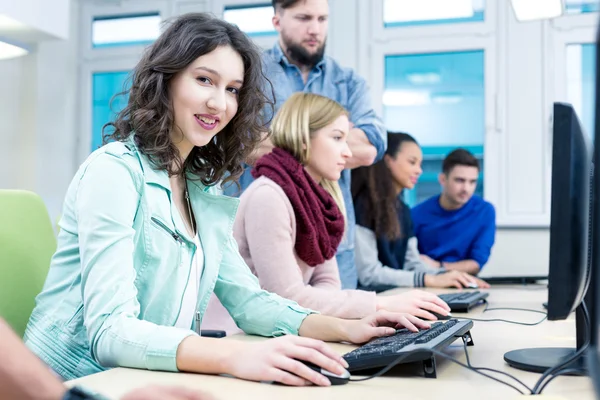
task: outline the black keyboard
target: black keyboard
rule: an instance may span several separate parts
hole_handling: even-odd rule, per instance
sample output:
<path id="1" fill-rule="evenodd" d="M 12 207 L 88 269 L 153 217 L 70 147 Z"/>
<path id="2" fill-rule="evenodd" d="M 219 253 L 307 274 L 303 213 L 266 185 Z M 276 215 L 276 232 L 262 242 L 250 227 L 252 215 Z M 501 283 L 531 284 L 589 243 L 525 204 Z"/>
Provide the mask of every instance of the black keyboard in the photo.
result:
<path id="1" fill-rule="evenodd" d="M 390 336 L 375 339 L 343 356 L 348 363 L 350 372 L 375 368 L 384 367 L 397 360 L 400 355 L 406 354 L 400 364 L 418 361 L 424 361 L 424 371 L 426 377 L 435 377 L 435 358 L 429 349 L 441 350 L 459 338 L 464 336 L 470 346 L 472 343 L 469 331 L 473 327 L 473 322 L 469 320 L 450 319 L 444 322 L 436 322 L 432 324 L 430 329 L 413 332 L 406 329 L 397 330 L 396 334 Z"/>
<path id="2" fill-rule="evenodd" d="M 463 292 L 444 294 L 439 295 L 440 298 L 446 302 L 451 309 L 452 312 L 467 312 L 473 307 L 482 304 L 484 299 L 486 299 L 489 295 L 489 293 L 482 292 L 478 291 L 469 291 L 467 292 Z"/>

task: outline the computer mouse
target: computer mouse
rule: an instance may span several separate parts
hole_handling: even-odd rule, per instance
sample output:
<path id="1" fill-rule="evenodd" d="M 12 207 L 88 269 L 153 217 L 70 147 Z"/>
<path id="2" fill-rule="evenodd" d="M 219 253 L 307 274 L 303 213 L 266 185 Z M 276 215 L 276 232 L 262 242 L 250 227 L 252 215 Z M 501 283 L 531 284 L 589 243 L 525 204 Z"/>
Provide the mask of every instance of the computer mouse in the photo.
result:
<path id="1" fill-rule="evenodd" d="M 477 283 L 472 282 L 466 285 L 468 286 L 465 287 L 473 289 L 477 289 L 478 287 Z"/>
<path id="2" fill-rule="evenodd" d="M 340 375 L 335 374 L 316 365 L 307 361 L 301 360 L 297 360 L 299 361 L 311 369 L 323 375 L 330 381 L 331 385 L 341 385 L 345 384 L 349 382 L 351 376 L 349 372 L 345 370 L 344 374 Z"/>
<path id="3" fill-rule="evenodd" d="M 430 310 L 430 313 L 434 315 L 438 320 L 448 320 L 453 318 L 451 314 L 452 313 L 447 313 L 449 314 L 445 316 L 437 313 L 435 312 L 431 312 Z"/>

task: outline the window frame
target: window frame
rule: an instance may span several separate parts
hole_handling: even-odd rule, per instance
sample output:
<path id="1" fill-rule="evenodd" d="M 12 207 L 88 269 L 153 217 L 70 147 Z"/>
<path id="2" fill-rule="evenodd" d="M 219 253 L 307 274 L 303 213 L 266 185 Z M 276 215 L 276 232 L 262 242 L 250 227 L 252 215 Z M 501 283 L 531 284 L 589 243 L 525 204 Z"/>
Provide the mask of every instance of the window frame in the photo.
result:
<path id="1" fill-rule="evenodd" d="M 485 4 L 484 21 L 470 22 L 444 23 L 438 24 L 432 23 L 424 25 L 409 26 L 385 27 L 383 19 L 384 0 L 372 0 L 372 6 L 370 7 L 371 13 L 371 19 L 373 22 L 372 31 L 377 41 L 388 41 L 398 39 L 417 39 L 435 37 L 447 37 L 484 36 L 493 35 L 495 30 L 495 23 L 497 0 L 486 0 Z"/>
<path id="2" fill-rule="evenodd" d="M 561 23 L 551 27 L 551 43 L 550 50 L 553 61 L 553 84 L 552 102 L 557 101 L 568 101 L 567 80 L 568 82 L 567 59 L 567 46 L 574 44 L 596 44 L 596 30 L 595 26 L 583 26 L 565 25 Z M 595 15 L 596 22 L 599 15 Z"/>
<path id="3" fill-rule="evenodd" d="M 92 43 L 91 45 L 94 50 L 105 48 L 110 48 L 132 46 L 145 46 L 153 42 L 151 40 L 129 41 L 113 42 L 98 44 L 94 43 L 94 25 L 101 21 L 115 21 L 127 19 L 133 20 L 139 18 L 149 18 L 158 19 L 158 23 L 159 29 L 162 22 L 160 12 L 148 12 L 150 13 L 138 14 L 113 15 L 105 16 L 94 16 L 92 22 Z"/>
<path id="4" fill-rule="evenodd" d="M 566 14 L 546 23 L 547 39 L 545 46 L 545 63 L 547 75 L 546 104 L 545 114 L 547 126 L 545 130 L 548 137 L 544 152 L 547 176 L 546 195 L 547 200 L 546 207 L 549 216 L 551 206 L 552 150 L 552 121 L 553 113 L 552 104 L 557 101 L 568 102 L 568 95 L 567 46 L 574 44 L 596 44 L 596 26 L 600 12 L 583 14 Z M 548 227 L 551 219 L 548 215 Z"/>
<path id="5" fill-rule="evenodd" d="M 94 47 L 92 41 L 92 26 L 94 19 L 98 17 L 123 16 L 142 14 L 158 13 L 162 21 L 163 21 L 171 15 L 171 6 L 170 2 L 163 0 L 149 0 L 145 1 L 137 1 L 119 5 L 114 3 L 100 5 L 96 3 L 84 4 L 81 8 L 80 37 L 80 50 L 83 60 L 91 60 L 107 58 L 114 58 L 127 57 L 133 54 L 141 54 L 148 44 L 139 44 L 127 46 L 118 46 Z"/>
<path id="6" fill-rule="evenodd" d="M 93 135 L 92 127 L 93 111 L 92 113 L 93 101 L 93 74 L 97 73 L 131 71 L 137 64 L 139 58 L 134 56 L 131 56 L 118 59 L 96 60 L 92 63 L 84 63 L 81 67 L 81 74 L 80 97 L 83 100 L 79 103 L 84 107 L 84 111 L 80 113 L 81 117 L 79 123 L 81 133 L 77 137 L 77 165 L 81 164 L 90 154 Z"/>
<path id="7" fill-rule="evenodd" d="M 225 11 L 230 10 L 228 11 L 237 10 L 247 10 L 261 8 L 266 8 L 273 9 L 271 3 L 257 3 L 248 5 L 244 4 L 228 4 L 224 5 L 222 12 L 224 21 Z M 262 37 L 266 37 L 270 38 L 277 37 L 278 33 L 271 24 L 269 31 L 247 32 L 243 31 L 252 39 L 257 39 Z"/>
<path id="8" fill-rule="evenodd" d="M 212 13 L 219 18 L 224 19 L 224 12 L 226 7 L 234 7 L 241 8 L 255 6 L 269 3 L 259 0 L 213 0 L 210 4 Z M 271 49 L 278 40 L 278 35 L 276 31 L 273 35 L 268 35 L 252 36 L 251 34 L 247 34 L 257 45 L 263 49 Z"/>

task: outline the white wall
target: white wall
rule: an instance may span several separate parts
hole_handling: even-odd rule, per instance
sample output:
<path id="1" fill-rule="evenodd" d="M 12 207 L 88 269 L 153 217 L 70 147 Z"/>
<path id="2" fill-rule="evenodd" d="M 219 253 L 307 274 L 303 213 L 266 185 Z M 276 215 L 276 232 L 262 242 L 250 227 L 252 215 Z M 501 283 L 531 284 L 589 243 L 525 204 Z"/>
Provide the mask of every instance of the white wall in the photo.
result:
<path id="1" fill-rule="evenodd" d="M 35 116 L 35 76 L 30 80 L 26 79 L 34 69 L 37 60 L 34 54 L 29 56 L 0 62 L 0 121 L 0 158 L 1 162 L 0 175 L 0 188 L 25 188 L 30 187 L 33 180 L 34 172 L 29 144 L 32 140 L 34 133 L 30 126 L 26 127 Z"/>
<path id="2" fill-rule="evenodd" d="M 27 35 L 20 38 L 26 41 L 45 38 L 67 39 L 69 34 L 70 8 L 70 0 L 0 0 L 0 15 L 7 17 L 27 27 Z"/>
<path id="3" fill-rule="evenodd" d="M 59 215 L 65 191 L 75 171 L 75 147 L 77 134 L 76 125 L 78 118 L 77 80 L 78 76 L 77 32 L 76 28 L 78 5 L 74 1 L 71 17 L 69 40 L 52 40 L 39 43 L 34 52 L 24 57 L 0 62 L 0 155 L 0 188 L 14 188 L 32 190 L 41 195 L 45 202 L 53 219 Z"/>

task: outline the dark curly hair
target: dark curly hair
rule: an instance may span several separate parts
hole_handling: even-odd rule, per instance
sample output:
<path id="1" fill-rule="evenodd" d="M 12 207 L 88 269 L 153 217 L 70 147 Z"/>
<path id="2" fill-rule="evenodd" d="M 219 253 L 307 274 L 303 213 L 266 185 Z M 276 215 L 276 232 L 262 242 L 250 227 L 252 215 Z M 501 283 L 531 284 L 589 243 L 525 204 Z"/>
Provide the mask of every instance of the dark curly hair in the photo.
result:
<path id="1" fill-rule="evenodd" d="M 352 195 L 355 206 L 357 223 L 375 232 L 376 237 L 384 237 L 390 240 L 401 238 L 402 236 L 397 208 L 397 193 L 393 184 L 393 176 L 383 159 L 370 166 L 358 168 L 352 171 L 351 186 Z M 387 132 L 387 145 L 386 154 L 395 159 L 403 143 L 408 142 L 419 144 L 411 135 L 399 132 Z"/>
<path id="2" fill-rule="evenodd" d="M 262 139 L 261 133 L 269 131 L 262 115 L 265 105 L 274 106 L 263 91 L 266 84 L 274 90 L 262 70 L 261 51 L 238 27 L 204 13 L 190 13 L 175 18 L 161 35 L 146 51 L 129 77 L 130 89 L 119 95 L 129 95 L 128 104 L 116 117 L 114 121 L 103 126 L 103 138 L 105 143 L 111 140 L 125 141 L 133 134 L 138 147 L 155 165 L 157 169 L 167 170 L 170 176 L 190 172 L 196 176 L 206 185 L 213 185 L 225 177 L 224 182 L 237 181 L 243 170 L 242 163 Z M 244 68 L 244 81 L 238 96 L 238 111 L 226 127 L 205 146 L 195 147 L 183 163 L 179 159 L 178 152 L 170 137 L 174 122 L 174 112 L 168 85 L 175 75 L 187 67 L 200 56 L 210 53 L 219 46 L 230 46 L 242 57 Z"/>

